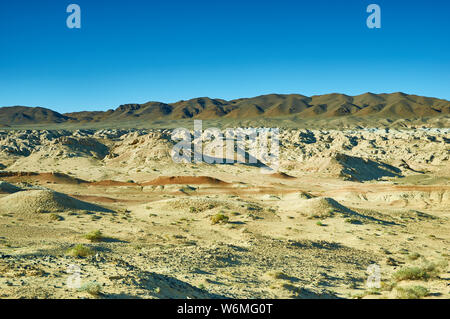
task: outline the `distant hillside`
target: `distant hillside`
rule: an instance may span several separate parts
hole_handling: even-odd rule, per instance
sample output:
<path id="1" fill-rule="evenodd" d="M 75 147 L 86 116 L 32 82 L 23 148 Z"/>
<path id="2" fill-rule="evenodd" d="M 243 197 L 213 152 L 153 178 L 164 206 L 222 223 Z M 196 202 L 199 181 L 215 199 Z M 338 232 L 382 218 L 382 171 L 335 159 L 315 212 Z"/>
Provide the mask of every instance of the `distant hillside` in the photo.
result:
<path id="1" fill-rule="evenodd" d="M 10 125 L 34 124 L 43 123 L 62 123 L 68 121 L 69 117 L 66 116 L 46 108 L 36 107 L 12 106 L 14 107 L 4 107 L 0 108 L 0 124 L 5 126 Z"/>
<path id="2" fill-rule="evenodd" d="M 140 122 L 145 121 L 189 119 L 218 119 L 222 118 L 235 119 L 273 118 L 294 116 L 298 119 L 318 117 L 322 119 L 344 117 L 378 117 L 386 119 L 406 119 L 437 116 L 450 114 L 450 101 L 401 93 L 383 94 L 366 93 L 358 96 L 350 96 L 336 93 L 309 97 L 296 94 L 283 95 L 279 94 L 272 94 L 249 98 L 238 99 L 229 101 L 204 97 L 169 104 L 158 102 L 150 102 L 143 104 L 128 104 L 119 106 L 116 110 L 89 112 L 88 111 L 62 114 L 43 108 L 32 108 L 20 106 L 0 108 L 0 124 L 7 125 L 16 125 L 58 123 L 103 123 L 139 120 Z"/>

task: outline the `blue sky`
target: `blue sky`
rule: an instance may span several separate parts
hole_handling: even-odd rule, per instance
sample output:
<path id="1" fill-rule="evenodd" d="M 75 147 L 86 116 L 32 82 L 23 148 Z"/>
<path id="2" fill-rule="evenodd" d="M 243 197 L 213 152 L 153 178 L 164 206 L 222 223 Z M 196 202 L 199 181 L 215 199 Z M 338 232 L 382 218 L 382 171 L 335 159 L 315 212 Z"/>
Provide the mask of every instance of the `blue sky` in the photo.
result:
<path id="1" fill-rule="evenodd" d="M 149 101 L 173 102 L 200 96 L 229 99 L 272 93 L 295 93 L 310 95 L 337 92 L 354 95 L 370 91 L 376 93 L 401 91 L 414 94 L 450 99 L 450 2 L 446 0 L 413 1 L 401 0 L 317 0 L 313 1 L 217 0 L 115 0 L 16 0 L 0 2 L 0 106 L 22 105 L 47 107 L 62 112 L 85 110 L 106 110 L 125 103 L 143 103 Z M 82 12 L 82 29 L 76 30 L 66 28 L 66 7 L 72 3 L 80 4 Z M 366 7 L 372 3 L 380 4 L 382 12 L 382 29 L 368 29 Z"/>

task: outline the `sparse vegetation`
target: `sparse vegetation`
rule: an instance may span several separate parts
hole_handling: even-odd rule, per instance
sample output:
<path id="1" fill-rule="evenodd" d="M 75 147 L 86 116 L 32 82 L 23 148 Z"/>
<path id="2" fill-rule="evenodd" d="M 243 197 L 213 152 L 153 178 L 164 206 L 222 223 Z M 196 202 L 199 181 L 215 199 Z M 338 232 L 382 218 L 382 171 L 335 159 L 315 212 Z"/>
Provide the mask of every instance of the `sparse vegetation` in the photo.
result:
<path id="1" fill-rule="evenodd" d="M 393 278 L 395 281 L 412 280 L 427 280 L 437 275 L 438 274 L 438 270 L 435 264 L 431 264 L 421 267 L 409 267 L 401 269 L 394 273 Z"/>
<path id="2" fill-rule="evenodd" d="M 229 222 L 229 217 L 221 213 L 220 213 L 211 217 L 211 220 L 212 224 L 225 224 Z"/>
<path id="3" fill-rule="evenodd" d="M 102 288 L 100 284 L 95 282 L 89 282 L 85 284 L 79 289 L 79 290 L 83 292 L 86 292 L 93 296 L 97 297 L 101 295 Z"/>
<path id="4" fill-rule="evenodd" d="M 99 242 L 103 240 L 105 238 L 100 230 L 94 230 L 90 232 L 83 237 L 92 242 Z"/>
<path id="5" fill-rule="evenodd" d="M 275 271 L 273 272 L 268 272 L 267 275 L 272 278 L 274 279 L 281 280 L 286 280 L 290 278 L 290 277 L 283 272 L 281 271 Z"/>
<path id="6" fill-rule="evenodd" d="M 94 254 L 94 251 L 89 247 L 85 246 L 81 244 L 79 244 L 67 250 L 67 254 L 74 257 L 87 257 Z"/>
<path id="7" fill-rule="evenodd" d="M 58 215 L 54 213 L 53 213 L 49 215 L 50 220 L 54 221 L 58 221 L 62 220 L 61 216 Z"/>
<path id="8" fill-rule="evenodd" d="M 417 253 L 412 253 L 408 255 L 408 259 L 413 260 L 418 260 L 416 259 L 420 258 L 421 255 Z"/>
<path id="9" fill-rule="evenodd" d="M 317 223 L 316 221 L 316 225 L 321 226 L 321 227 L 326 226 L 323 222 L 322 224 L 322 221 L 318 221 Z"/>
<path id="10" fill-rule="evenodd" d="M 354 225 L 361 224 L 363 223 L 359 220 L 354 218 L 348 218 L 344 220 L 346 221 L 344 222 L 351 224 L 356 224 Z"/>
<path id="11" fill-rule="evenodd" d="M 320 206 L 320 202 L 317 206 L 316 204 L 317 207 L 313 207 L 310 209 L 313 209 L 310 213 L 308 218 L 311 219 L 323 219 L 333 217 L 335 213 L 335 210 L 332 208 L 324 208 Z"/>
<path id="12" fill-rule="evenodd" d="M 383 291 L 392 291 L 397 285 L 397 283 L 395 282 L 381 282 L 381 288 L 379 288 Z"/>
<path id="13" fill-rule="evenodd" d="M 415 286 L 411 287 L 398 287 L 396 288 L 397 296 L 401 299 L 419 299 L 430 295 L 430 291 L 426 288 L 422 286 Z"/>

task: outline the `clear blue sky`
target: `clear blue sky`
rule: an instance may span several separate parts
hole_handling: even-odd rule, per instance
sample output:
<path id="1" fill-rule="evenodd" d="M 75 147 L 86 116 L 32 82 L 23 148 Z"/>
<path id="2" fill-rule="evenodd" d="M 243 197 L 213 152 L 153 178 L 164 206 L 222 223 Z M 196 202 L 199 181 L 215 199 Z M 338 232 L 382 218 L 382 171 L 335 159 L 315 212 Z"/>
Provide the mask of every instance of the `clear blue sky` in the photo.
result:
<path id="1" fill-rule="evenodd" d="M 450 0 L 413 1 L 409 0 L 317 0 L 313 1 L 261 0 L 127 0 L 15 0 L 0 2 L 0 106 L 22 105 L 47 107 L 62 112 L 85 110 L 105 110 L 126 103 L 142 103 L 149 101 L 173 102 L 200 96 L 229 99 L 272 93 L 297 93 L 309 95 L 337 92 L 354 95 L 369 91 L 377 93 L 402 91 L 408 93 L 450 99 Z M 82 30 L 73 30 L 66 28 L 66 7 L 71 3 L 80 4 L 82 11 Z M 366 27 L 366 6 L 372 3 L 380 4 L 382 11 L 382 29 L 371 30 Z"/>

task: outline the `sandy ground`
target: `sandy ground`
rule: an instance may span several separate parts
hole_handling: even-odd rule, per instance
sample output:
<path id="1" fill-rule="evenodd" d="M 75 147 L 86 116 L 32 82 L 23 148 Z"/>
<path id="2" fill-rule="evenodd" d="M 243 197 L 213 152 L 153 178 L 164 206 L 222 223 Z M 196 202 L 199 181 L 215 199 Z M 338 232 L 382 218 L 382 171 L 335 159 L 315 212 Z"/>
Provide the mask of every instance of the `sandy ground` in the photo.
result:
<path id="1" fill-rule="evenodd" d="M 450 197 L 449 134 L 446 129 L 439 131 L 358 132 L 349 134 L 316 132 L 285 133 L 282 139 L 282 174 L 262 175 L 259 167 L 243 164 L 176 164 L 166 156 L 172 145 L 160 132 L 88 132 L 68 133 L 71 137 L 51 136 L 55 132 L 3 132 L 0 136 L 0 162 L 3 166 L 0 178 L 0 224 L 0 298 L 413 298 L 449 298 Z M 79 243 L 91 249 L 86 257 L 74 257 L 67 252 Z M 367 268 L 372 265 L 379 267 L 380 286 L 366 287 L 373 275 Z M 88 240 L 84 235 L 99 229 L 104 236 L 97 241 Z M 67 285 L 75 273 L 80 272 L 81 287 Z M 426 291 L 420 297 L 411 291 Z"/>

